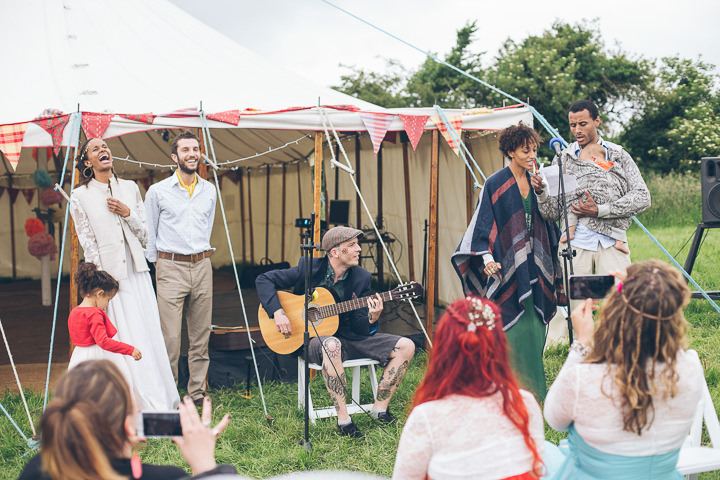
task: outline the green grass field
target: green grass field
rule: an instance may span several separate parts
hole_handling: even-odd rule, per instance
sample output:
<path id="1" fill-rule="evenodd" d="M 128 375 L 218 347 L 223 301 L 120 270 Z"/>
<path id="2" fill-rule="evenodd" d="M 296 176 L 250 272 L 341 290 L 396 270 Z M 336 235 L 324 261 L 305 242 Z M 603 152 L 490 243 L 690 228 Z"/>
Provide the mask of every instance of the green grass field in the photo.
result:
<path id="1" fill-rule="evenodd" d="M 408 406 L 424 372 L 425 354 L 420 352 L 413 361 L 406 377 L 390 406 L 401 420 L 397 425 L 382 429 L 360 415 L 355 416 L 356 423 L 365 434 L 365 439 L 340 438 L 335 432 L 334 419 L 320 420 L 310 428 L 313 451 L 309 454 L 298 443 L 304 436 L 303 415 L 297 408 L 297 385 L 273 383 L 264 385 L 266 403 L 273 421 L 271 426 L 265 419 L 257 387 L 251 400 L 242 398 L 239 390 L 212 391 L 216 420 L 229 411 L 232 415 L 231 424 L 219 440 L 216 453 L 218 462 L 234 464 L 240 473 L 255 478 L 308 469 L 341 469 L 368 472 L 389 477 L 392 472 L 395 452 Z M 683 265 L 699 216 L 699 183 L 688 177 L 678 177 L 673 184 L 670 178 L 656 178 L 649 184 L 653 197 L 653 208 L 640 216 L 640 220 L 653 225 L 649 229 L 665 247 Z M 693 300 L 685 312 L 690 324 L 690 347 L 697 350 L 704 365 L 707 381 L 716 406 L 720 406 L 720 337 L 720 315 L 704 300 Z M 31 451 L 4 415 L 0 420 L 0 478 L 16 478 Z M 710 230 L 700 250 L 692 276 L 704 288 L 717 291 L 720 278 L 720 231 Z M 150 440 L 140 453 L 144 461 L 159 464 L 173 464 L 188 468 L 176 448 L 169 440 Z M 665 254 L 634 224 L 628 233 L 633 261 L 655 258 L 666 259 Z M 6 392 L 0 401 L 26 434 L 31 432 L 19 395 Z M 547 349 L 545 359 L 548 384 L 552 383 L 567 355 L 567 344 Z M 310 383 L 315 404 L 331 403 L 319 376 Z M 28 399 L 34 421 L 40 417 L 43 398 L 32 392 Z M 563 435 L 546 427 L 546 439 L 557 442 Z M 371 402 L 371 393 L 365 380 L 362 402 Z M 720 479 L 720 472 L 699 475 L 701 479 Z"/>

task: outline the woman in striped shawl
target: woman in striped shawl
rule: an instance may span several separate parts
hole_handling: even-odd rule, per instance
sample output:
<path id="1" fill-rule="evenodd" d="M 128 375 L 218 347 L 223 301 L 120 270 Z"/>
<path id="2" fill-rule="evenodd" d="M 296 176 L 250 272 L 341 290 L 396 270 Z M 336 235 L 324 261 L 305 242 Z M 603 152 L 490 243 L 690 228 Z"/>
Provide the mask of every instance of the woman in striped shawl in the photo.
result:
<path id="1" fill-rule="evenodd" d="M 534 169 L 539 137 L 535 131 L 521 123 L 501 131 L 498 141 L 500 150 L 511 163 L 487 179 L 469 227 L 451 260 L 462 281 L 465 294 L 482 296 L 492 300 L 501 307 L 504 327 L 510 349 L 511 365 L 521 385 L 535 394 L 539 400 L 545 399 L 546 387 L 542 356 L 545 341 L 546 325 L 554 315 L 557 306 L 555 286 L 560 270 L 557 260 L 558 228 L 541 217 L 534 192 L 530 186 L 530 174 Z"/>

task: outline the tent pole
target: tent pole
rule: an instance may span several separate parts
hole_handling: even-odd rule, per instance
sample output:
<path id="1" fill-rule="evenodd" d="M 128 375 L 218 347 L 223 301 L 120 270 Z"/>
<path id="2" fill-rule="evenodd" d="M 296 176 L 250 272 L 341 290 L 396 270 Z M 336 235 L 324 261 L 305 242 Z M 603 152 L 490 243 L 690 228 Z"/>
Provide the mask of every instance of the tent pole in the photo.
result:
<path id="1" fill-rule="evenodd" d="M 473 215 L 473 181 L 472 176 L 470 170 L 466 168 L 465 170 L 466 190 L 466 210 L 467 224 L 469 225 Z M 464 142 L 470 155 L 470 156 L 474 158 L 470 138 L 466 131 Z"/>
<path id="2" fill-rule="evenodd" d="M 376 222 L 380 231 L 384 230 L 385 226 L 383 220 L 383 150 L 381 142 L 377 157 L 377 218 Z M 381 287 L 384 286 L 384 255 L 382 247 L 378 238 L 378 242 L 376 245 L 377 255 L 376 253 L 377 263 L 377 268 L 378 282 Z"/>
<path id="3" fill-rule="evenodd" d="M 359 133 L 356 132 L 355 137 L 355 161 L 356 181 L 359 191 L 361 187 L 361 177 L 360 172 L 361 166 L 360 153 L 361 149 L 360 146 Z M 356 193 L 356 223 L 355 227 L 360 230 L 362 223 L 362 210 L 360 202 L 360 195 Z"/>
<path id="4" fill-rule="evenodd" d="M 298 203 L 299 211 L 298 218 L 303 218 L 302 196 L 301 175 L 301 162 L 297 162 L 297 168 L 298 166 L 297 175 L 298 199 Z M 299 232 L 300 244 L 303 240 L 302 230 L 300 230 Z"/>
<path id="5" fill-rule="evenodd" d="M 266 197 L 265 234 L 265 253 L 264 257 L 269 259 L 269 217 L 270 195 L 270 165 L 268 164 L 266 168 Z"/>
<path id="6" fill-rule="evenodd" d="M 335 167 L 335 176 L 334 195 L 334 199 L 337 200 L 339 199 L 339 169 Z M 335 157 L 338 162 L 339 160 L 339 145 L 336 145 L 335 150 Z"/>
<path id="7" fill-rule="evenodd" d="M 321 207 L 322 177 L 321 178 L 323 162 L 322 137 L 322 132 L 317 131 L 315 135 L 315 147 L 314 170 L 314 197 L 313 210 L 317 213 L 314 228 L 313 244 L 320 240 L 320 236 L 321 219 L 320 212 Z M 320 257 L 320 251 L 314 250 L 314 257 Z"/>
<path id="8" fill-rule="evenodd" d="M 240 214 L 240 222 L 242 245 L 242 260 L 245 264 L 247 260 L 246 255 L 246 237 L 245 220 L 244 193 L 243 180 L 242 169 L 238 168 L 236 172 L 239 188 Z"/>
<path id="9" fill-rule="evenodd" d="M 17 277 L 16 268 L 16 255 L 15 232 L 14 204 L 13 196 L 9 194 L 12 188 L 13 182 L 12 183 L 13 178 L 12 174 L 8 174 L 8 187 L 10 215 L 10 230 L 11 246 L 12 268 L 12 277 L 15 281 Z"/>
<path id="10" fill-rule="evenodd" d="M 248 208 L 249 231 L 250 245 L 250 263 L 254 263 L 255 259 L 254 248 L 254 232 L 252 214 L 252 203 L 250 170 L 249 168 L 247 172 Z"/>
<path id="11" fill-rule="evenodd" d="M 402 141 L 403 153 L 404 180 L 405 194 L 406 216 L 406 225 L 407 237 L 408 251 L 409 281 L 415 281 L 414 265 L 414 254 L 412 220 L 412 211 L 410 189 L 409 157 L 408 142 Z"/>
<path id="12" fill-rule="evenodd" d="M 438 181 L 439 143 L 439 133 L 436 128 L 432 133 L 430 193 L 429 224 L 428 261 L 426 295 L 426 327 L 429 337 L 433 337 L 434 307 L 437 293 L 436 288 L 437 264 L 437 235 L 438 227 L 437 223 Z M 425 346 L 430 348 L 430 344 Z"/>
<path id="13" fill-rule="evenodd" d="M 285 257 L 285 244 L 286 222 L 286 176 L 287 164 L 283 163 L 282 170 L 282 197 L 281 220 L 281 257 L 280 261 L 284 263 Z"/>

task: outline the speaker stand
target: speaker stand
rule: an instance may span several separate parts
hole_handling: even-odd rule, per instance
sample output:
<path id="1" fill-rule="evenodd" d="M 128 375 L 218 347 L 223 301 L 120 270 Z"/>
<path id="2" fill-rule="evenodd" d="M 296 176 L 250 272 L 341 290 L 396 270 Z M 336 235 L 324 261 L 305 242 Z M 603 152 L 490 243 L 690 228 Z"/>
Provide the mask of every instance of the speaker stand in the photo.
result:
<path id="1" fill-rule="evenodd" d="M 690 275 L 693 268 L 700 247 L 703 234 L 706 229 L 720 228 L 720 223 L 703 223 L 698 223 L 696 230 L 690 249 L 683 268 Z M 720 291 L 706 291 L 709 297 L 715 300 L 720 299 Z M 699 292 L 693 291 L 691 294 L 692 298 L 704 298 Z"/>

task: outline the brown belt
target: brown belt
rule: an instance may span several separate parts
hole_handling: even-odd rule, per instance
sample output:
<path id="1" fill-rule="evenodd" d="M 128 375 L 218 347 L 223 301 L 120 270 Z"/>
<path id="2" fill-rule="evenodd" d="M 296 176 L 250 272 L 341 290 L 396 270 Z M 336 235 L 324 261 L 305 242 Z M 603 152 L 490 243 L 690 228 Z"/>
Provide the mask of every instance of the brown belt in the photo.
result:
<path id="1" fill-rule="evenodd" d="M 167 259 L 167 260 L 187 262 L 195 263 L 203 259 L 212 256 L 215 250 L 208 250 L 206 251 L 189 255 L 187 255 L 158 251 L 158 258 Z"/>

